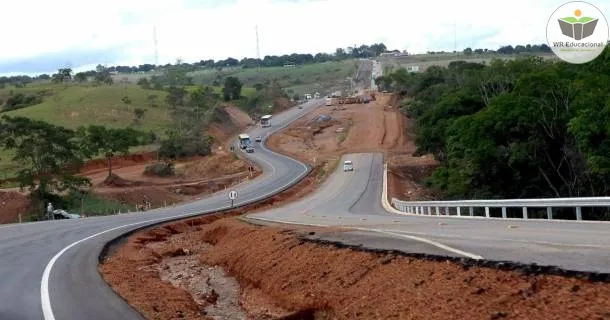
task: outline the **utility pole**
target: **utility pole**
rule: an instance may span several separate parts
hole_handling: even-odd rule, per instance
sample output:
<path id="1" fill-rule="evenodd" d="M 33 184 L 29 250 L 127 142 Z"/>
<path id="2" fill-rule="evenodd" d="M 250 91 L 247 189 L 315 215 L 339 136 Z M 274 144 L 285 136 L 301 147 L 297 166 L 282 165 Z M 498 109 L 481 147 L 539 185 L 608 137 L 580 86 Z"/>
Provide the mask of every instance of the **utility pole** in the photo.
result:
<path id="1" fill-rule="evenodd" d="M 255 28 L 256 38 L 256 52 L 258 61 L 257 64 L 257 68 L 261 67 L 260 66 L 260 53 L 259 40 L 258 27 L 256 24 Z"/>
<path id="2" fill-rule="evenodd" d="M 157 39 L 156 26 L 153 26 L 153 33 L 154 51 L 154 56 L 155 62 L 154 60 L 155 66 L 155 68 L 158 64 L 158 46 Z"/>
<path id="3" fill-rule="evenodd" d="M 454 51 L 457 57 L 458 54 L 457 47 L 457 22 L 458 21 L 454 20 Z"/>

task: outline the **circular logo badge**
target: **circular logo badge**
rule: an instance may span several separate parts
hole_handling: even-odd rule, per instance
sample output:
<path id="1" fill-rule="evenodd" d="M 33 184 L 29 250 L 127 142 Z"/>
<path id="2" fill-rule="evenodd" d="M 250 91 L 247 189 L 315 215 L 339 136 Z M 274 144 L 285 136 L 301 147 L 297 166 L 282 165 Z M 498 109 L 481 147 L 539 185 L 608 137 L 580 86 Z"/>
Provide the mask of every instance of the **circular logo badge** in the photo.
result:
<path id="1" fill-rule="evenodd" d="M 580 64 L 589 62 L 593 60 L 601 54 L 605 48 L 609 40 L 609 27 L 608 22 L 602 12 L 594 6 L 586 2 L 578 1 L 565 3 L 555 10 L 551 16 L 547 24 L 547 38 L 548 44 L 552 51 L 561 59 L 569 63 Z"/>

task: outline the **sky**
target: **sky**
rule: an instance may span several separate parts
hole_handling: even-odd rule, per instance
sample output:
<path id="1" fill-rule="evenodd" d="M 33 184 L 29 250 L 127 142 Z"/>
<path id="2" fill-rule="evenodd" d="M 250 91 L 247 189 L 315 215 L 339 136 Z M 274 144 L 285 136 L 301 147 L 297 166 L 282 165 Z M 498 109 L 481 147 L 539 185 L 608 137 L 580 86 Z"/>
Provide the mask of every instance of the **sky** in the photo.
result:
<path id="1" fill-rule="evenodd" d="M 2 39 L 0 50 L 0 75 L 52 73 L 61 67 L 70 67 L 77 71 L 94 69 L 96 64 L 119 65 L 136 65 L 155 62 L 154 30 L 156 29 L 158 60 L 159 64 L 172 63 L 179 58 L 186 62 L 213 59 L 256 57 L 256 26 L 258 26 L 260 56 L 299 53 L 335 52 L 335 48 L 382 42 L 390 49 L 406 50 L 413 53 L 444 50 L 453 51 L 456 42 L 458 50 L 468 47 L 496 49 L 503 45 L 546 43 L 546 27 L 550 14 L 567 0 L 463 0 L 459 1 L 441 0 L 408 1 L 404 0 L 128 0 L 93 1 L 89 0 L 22 0 L 6 2 L 0 5 L 3 16 L 0 20 Z M 610 19 L 610 0 L 595 0 L 590 3 L 596 6 Z"/>

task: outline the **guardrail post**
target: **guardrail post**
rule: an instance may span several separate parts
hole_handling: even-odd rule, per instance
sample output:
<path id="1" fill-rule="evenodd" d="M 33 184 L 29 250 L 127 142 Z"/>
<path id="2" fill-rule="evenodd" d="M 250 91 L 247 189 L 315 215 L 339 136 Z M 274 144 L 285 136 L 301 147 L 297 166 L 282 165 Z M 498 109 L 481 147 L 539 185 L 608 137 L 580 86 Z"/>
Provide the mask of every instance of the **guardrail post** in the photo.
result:
<path id="1" fill-rule="evenodd" d="M 576 219 L 578 220 L 582 220 L 582 216 L 581 207 L 576 207 Z"/>
<path id="2" fill-rule="evenodd" d="M 415 212 L 416 214 L 420 214 L 420 207 L 418 206 L 415 207 Z"/>
<path id="3" fill-rule="evenodd" d="M 473 207 L 469 207 L 469 214 L 470 216 L 474 216 Z"/>
<path id="4" fill-rule="evenodd" d="M 457 212 L 457 215 L 460 216 L 461 216 L 461 212 L 460 207 L 458 207 L 456 208 Z"/>
<path id="5" fill-rule="evenodd" d="M 527 207 L 523 207 L 522 209 L 523 215 L 523 219 L 528 219 L 528 216 Z"/>
<path id="6" fill-rule="evenodd" d="M 507 218 L 507 211 L 506 207 L 502 207 L 502 218 Z"/>
<path id="7" fill-rule="evenodd" d="M 432 210 L 430 206 L 426 207 L 428 208 L 428 215 L 432 215 Z"/>
<path id="8" fill-rule="evenodd" d="M 445 207 L 445 215 L 449 216 L 450 215 L 449 208 L 450 207 Z"/>
<path id="9" fill-rule="evenodd" d="M 488 219 L 490 217 L 489 208 L 490 207 L 485 207 L 485 215 Z"/>
<path id="10" fill-rule="evenodd" d="M 553 218 L 552 213 L 552 207 L 547 207 L 547 218 L 550 220 L 554 219 Z"/>
<path id="11" fill-rule="evenodd" d="M 439 216 L 440 214 L 439 210 L 440 212 L 438 205 L 436 208 L 436 215 Z"/>

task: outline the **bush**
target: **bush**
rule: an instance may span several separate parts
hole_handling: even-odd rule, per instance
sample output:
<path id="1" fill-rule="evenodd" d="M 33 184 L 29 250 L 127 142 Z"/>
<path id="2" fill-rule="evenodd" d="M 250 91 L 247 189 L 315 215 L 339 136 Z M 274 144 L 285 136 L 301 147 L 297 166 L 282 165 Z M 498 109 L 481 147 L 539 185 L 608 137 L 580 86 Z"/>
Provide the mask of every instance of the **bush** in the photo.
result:
<path id="1" fill-rule="evenodd" d="M 30 94 L 16 93 L 17 94 L 12 94 L 7 98 L 6 102 L 2 111 L 9 111 L 27 107 L 35 105 L 42 103 L 42 99 L 41 95 L 35 95 Z"/>
<path id="2" fill-rule="evenodd" d="M 159 155 L 164 158 L 175 159 L 181 157 L 195 156 L 196 155 L 203 156 L 211 154 L 211 148 L 213 141 L 213 137 L 209 136 L 204 136 L 203 138 L 195 137 L 189 139 L 179 136 L 175 132 L 170 132 L 169 137 L 161 142 L 159 150 Z"/>
<path id="3" fill-rule="evenodd" d="M 145 167 L 144 174 L 147 175 L 154 175 L 162 177 L 173 176 L 175 173 L 175 167 L 173 163 L 171 162 L 159 162 L 152 164 Z"/>

